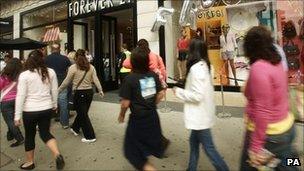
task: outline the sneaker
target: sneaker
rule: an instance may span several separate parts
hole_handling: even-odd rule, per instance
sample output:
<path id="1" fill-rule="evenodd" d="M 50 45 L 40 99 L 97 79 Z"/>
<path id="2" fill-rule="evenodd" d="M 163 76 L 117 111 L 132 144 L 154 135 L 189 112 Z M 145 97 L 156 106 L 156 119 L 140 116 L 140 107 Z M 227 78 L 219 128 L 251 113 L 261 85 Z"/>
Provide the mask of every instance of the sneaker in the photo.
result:
<path id="1" fill-rule="evenodd" d="M 35 168 L 35 164 L 34 163 L 30 164 L 32 165 L 24 166 L 28 163 L 24 163 L 20 165 L 19 168 L 23 170 L 33 170 Z"/>
<path id="2" fill-rule="evenodd" d="M 62 170 L 64 168 L 65 164 L 64 159 L 62 155 L 58 155 L 56 158 L 56 169 L 58 170 Z"/>
<path id="3" fill-rule="evenodd" d="M 85 143 L 92 143 L 96 141 L 96 139 L 90 139 L 82 138 L 81 141 Z"/>
<path id="4" fill-rule="evenodd" d="M 16 141 L 16 142 L 11 144 L 10 147 L 16 147 L 23 144 L 24 142 L 24 140 L 20 141 Z"/>
<path id="5" fill-rule="evenodd" d="M 68 129 L 70 127 L 68 126 L 62 126 L 63 129 Z"/>
<path id="6" fill-rule="evenodd" d="M 79 134 L 78 132 L 77 134 L 77 132 L 72 129 L 74 128 L 71 128 L 70 131 L 76 136 L 80 135 Z"/>

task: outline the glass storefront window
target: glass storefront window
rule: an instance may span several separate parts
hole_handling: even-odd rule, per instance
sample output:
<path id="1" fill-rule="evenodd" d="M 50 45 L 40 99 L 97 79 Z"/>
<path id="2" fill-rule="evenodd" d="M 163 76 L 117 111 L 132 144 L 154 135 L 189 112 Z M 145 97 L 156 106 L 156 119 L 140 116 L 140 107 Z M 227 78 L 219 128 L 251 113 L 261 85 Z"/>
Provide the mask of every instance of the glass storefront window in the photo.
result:
<path id="1" fill-rule="evenodd" d="M 23 28 L 26 29 L 27 28 L 36 26 L 53 22 L 62 20 L 67 19 L 67 2 L 65 1 L 62 2 L 54 5 L 49 6 L 45 8 L 34 11 L 30 13 L 28 13 L 22 16 L 23 22 L 22 20 Z"/>
<path id="2" fill-rule="evenodd" d="M 197 17 L 197 27 L 202 33 L 201 38 L 206 41 L 208 48 L 208 53 L 211 64 L 213 68 L 213 81 L 214 85 L 218 85 L 222 84 L 227 86 L 244 85 L 249 73 L 250 66 L 247 59 L 244 55 L 243 46 L 243 40 L 248 30 L 254 26 L 262 25 L 268 27 L 272 32 L 277 44 L 281 45 L 286 54 L 289 68 L 289 83 L 300 82 L 299 78 L 303 78 L 304 66 L 304 42 L 304 19 L 303 15 L 304 11 L 304 1 L 300 0 L 280 0 L 274 1 L 242 0 L 240 4 L 228 6 L 223 3 L 216 3 L 211 7 L 205 10 L 199 9 Z M 166 25 L 166 44 L 167 68 L 169 77 L 178 79 L 184 76 L 185 72 L 181 73 L 182 66 L 180 66 L 177 59 L 178 55 L 177 45 L 181 36 L 181 31 L 183 28 L 186 32 L 186 39 L 190 39 L 196 36 L 196 30 L 192 30 L 188 27 L 182 28 L 178 23 L 179 18 L 183 3 L 181 2 L 165 1 L 164 6 L 168 8 L 173 8 L 177 11 L 168 22 Z M 223 55 L 223 47 L 221 39 L 226 29 L 235 40 L 233 51 L 233 60 L 224 60 Z M 223 81 L 220 80 L 220 75 L 223 75 Z M 172 46 L 173 51 L 169 50 Z M 233 66 L 230 65 L 232 62 Z"/>
<path id="3" fill-rule="evenodd" d="M 44 27 L 40 27 L 24 31 L 22 35 L 22 37 L 26 37 L 34 40 L 43 42 L 44 41 L 46 36 L 51 36 L 56 33 L 49 34 L 47 35 L 47 32 L 54 28 L 59 28 L 58 36 L 56 40 L 54 38 L 52 41 L 46 42 L 49 43 L 55 42 L 60 43 L 61 47 L 61 53 L 64 54 L 66 53 L 65 49 L 67 42 L 67 23 L 65 22 L 61 22 L 53 25 L 49 25 Z M 50 53 L 50 47 L 47 47 L 45 50 L 45 55 L 49 55 Z M 22 55 L 26 58 L 30 51 L 24 51 L 24 55 Z M 51 40 L 50 38 L 49 40 Z"/>

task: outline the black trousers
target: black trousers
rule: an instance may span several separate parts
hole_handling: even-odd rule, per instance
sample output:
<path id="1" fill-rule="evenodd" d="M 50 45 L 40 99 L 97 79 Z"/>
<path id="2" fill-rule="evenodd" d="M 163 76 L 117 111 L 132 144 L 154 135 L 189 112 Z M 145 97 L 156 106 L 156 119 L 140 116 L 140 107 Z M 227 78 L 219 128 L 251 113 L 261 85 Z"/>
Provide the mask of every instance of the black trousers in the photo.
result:
<path id="1" fill-rule="evenodd" d="M 81 128 L 83 133 L 86 139 L 93 139 L 97 138 L 95 136 L 94 130 L 91 123 L 88 113 L 93 97 L 93 90 L 91 89 L 87 89 L 89 90 L 76 90 L 74 96 L 74 104 L 77 115 L 72 125 L 72 129 L 77 132 L 79 132 Z"/>
<path id="2" fill-rule="evenodd" d="M 52 134 L 50 132 L 50 124 L 51 118 L 53 111 L 54 110 L 50 109 L 48 110 L 33 112 L 23 112 L 23 120 L 25 132 L 25 151 L 30 151 L 35 149 L 35 141 L 36 131 L 36 127 L 38 124 L 40 138 L 41 138 L 44 143 L 46 143 L 50 140 L 54 138 Z"/>

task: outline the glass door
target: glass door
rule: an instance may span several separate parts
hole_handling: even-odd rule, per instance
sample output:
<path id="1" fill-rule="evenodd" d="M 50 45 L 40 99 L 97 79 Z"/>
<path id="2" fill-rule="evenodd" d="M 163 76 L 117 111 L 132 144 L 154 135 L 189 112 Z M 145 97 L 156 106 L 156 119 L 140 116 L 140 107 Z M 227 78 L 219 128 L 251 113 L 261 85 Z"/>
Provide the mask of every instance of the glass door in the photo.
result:
<path id="1" fill-rule="evenodd" d="M 111 17 L 107 16 L 101 16 L 101 52 L 103 68 L 103 83 L 105 89 L 108 90 L 113 90 L 118 88 L 118 83 L 116 63 L 117 46 L 116 31 L 116 25 L 117 23 L 116 18 Z"/>

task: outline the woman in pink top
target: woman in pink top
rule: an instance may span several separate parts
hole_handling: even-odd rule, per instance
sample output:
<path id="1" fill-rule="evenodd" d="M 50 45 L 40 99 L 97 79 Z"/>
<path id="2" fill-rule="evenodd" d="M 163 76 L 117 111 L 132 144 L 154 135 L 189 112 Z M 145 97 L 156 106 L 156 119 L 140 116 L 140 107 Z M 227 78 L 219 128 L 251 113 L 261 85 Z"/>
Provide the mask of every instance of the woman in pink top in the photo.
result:
<path id="1" fill-rule="evenodd" d="M 167 87 L 166 80 L 167 74 L 166 76 L 166 71 L 165 66 L 161 57 L 158 55 L 154 53 L 149 49 L 149 45 L 147 40 L 143 39 L 142 39 L 138 41 L 137 46 L 142 48 L 147 51 L 148 54 L 149 52 L 149 69 L 154 72 L 159 76 L 161 83 L 164 89 L 165 88 Z M 123 63 L 123 67 L 130 69 L 132 69 L 132 66 L 129 58 L 127 58 Z"/>
<path id="2" fill-rule="evenodd" d="M 291 144 L 295 136 L 293 124 L 294 120 L 293 115 L 289 114 L 288 109 L 288 88 L 287 73 L 284 71 L 280 56 L 273 45 L 273 39 L 271 36 L 271 32 L 261 26 L 256 26 L 249 30 L 245 38 L 244 46 L 245 54 L 249 59 L 251 67 L 247 84 L 245 89 L 245 93 L 248 103 L 246 107 L 246 126 L 247 130 L 245 139 L 243 152 L 241 162 L 241 171 L 257 170 L 271 162 L 275 161 L 281 161 L 278 165 L 276 169 L 281 170 L 296 170 L 296 168 L 286 166 L 285 164 L 286 158 L 295 158 Z M 271 157 L 270 152 L 275 156 L 270 160 Z"/>
<path id="3" fill-rule="evenodd" d="M 179 79 L 182 80 L 183 80 L 185 75 L 186 75 L 186 63 L 188 52 L 188 46 L 189 48 L 190 41 L 187 37 L 187 33 L 184 27 L 181 31 L 181 38 L 178 40 L 177 45 L 177 62 L 179 74 Z"/>
<path id="4" fill-rule="evenodd" d="M 24 143 L 24 138 L 19 128 L 20 127 L 15 126 L 14 121 L 15 105 L 15 101 L 17 89 L 17 84 L 16 82 L 20 73 L 22 69 L 22 65 L 20 60 L 16 58 L 11 58 L 8 62 L 6 66 L 1 73 L 0 79 L 1 101 L 1 112 L 4 119 L 8 127 L 7 138 L 8 141 L 15 139 L 17 141 L 10 145 L 11 147 L 15 147 L 20 145 Z"/>

